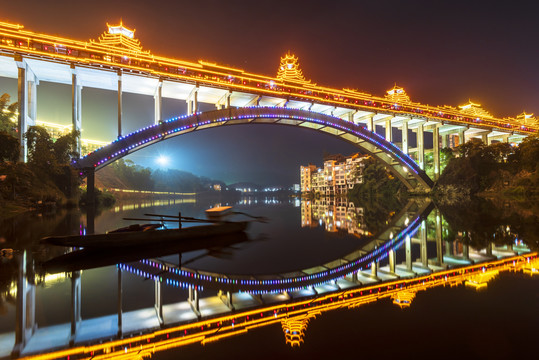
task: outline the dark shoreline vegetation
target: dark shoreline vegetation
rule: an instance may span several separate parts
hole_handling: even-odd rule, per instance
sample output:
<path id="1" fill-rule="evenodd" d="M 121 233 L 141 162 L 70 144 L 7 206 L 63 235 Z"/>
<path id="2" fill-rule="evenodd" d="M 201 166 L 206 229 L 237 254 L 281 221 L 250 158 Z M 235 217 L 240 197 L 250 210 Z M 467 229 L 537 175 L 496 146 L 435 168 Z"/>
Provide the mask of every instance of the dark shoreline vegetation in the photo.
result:
<path id="1" fill-rule="evenodd" d="M 436 200 L 448 200 L 443 198 L 466 199 L 472 196 L 495 197 L 504 196 L 509 199 L 522 200 L 539 200 L 539 136 L 531 136 L 524 139 L 519 145 L 514 147 L 507 143 L 494 143 L 490 145 L 486 145 L 476 138 L 454 149 L 456 156 L 452 157 L 443 171 L 430 195 Z"/>

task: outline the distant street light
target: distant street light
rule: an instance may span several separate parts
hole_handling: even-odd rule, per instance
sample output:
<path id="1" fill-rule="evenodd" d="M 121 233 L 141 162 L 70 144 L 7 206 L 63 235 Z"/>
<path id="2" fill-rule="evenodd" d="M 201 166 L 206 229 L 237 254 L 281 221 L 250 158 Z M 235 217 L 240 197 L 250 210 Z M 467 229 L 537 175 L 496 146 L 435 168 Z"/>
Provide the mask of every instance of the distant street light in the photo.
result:
<path id="1" fill-rule="evenodd" d="M 157 158 L 156 162 L 159 164 L 160 167 L 167 167 L 169 163 L 169 158 L 167 156 L 161 155 Z"/>

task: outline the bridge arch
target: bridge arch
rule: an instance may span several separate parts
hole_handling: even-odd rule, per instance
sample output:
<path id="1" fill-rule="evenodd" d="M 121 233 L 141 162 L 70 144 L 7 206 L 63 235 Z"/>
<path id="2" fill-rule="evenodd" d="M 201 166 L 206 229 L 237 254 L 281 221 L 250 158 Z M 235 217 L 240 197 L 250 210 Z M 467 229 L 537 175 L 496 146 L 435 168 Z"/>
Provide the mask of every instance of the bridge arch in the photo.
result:
<path id="1" fill-rule="evenodd" d="M 131 153 L 161 141 L 186 133 L 220 126 L 240 124 L 274 124 L 300 127 L 327 133 L 350 143 L 370 154 L 384 163 L 392 173 L 404 183 L 408 189 L 420 188 L 431 189 L 434 183 L 417 163 L 395 145 L 379 135 L 351 122 L 329 115 L 305 110 L 276 107 L 241 107 L 210 111 L 174 118 L 161 123 L 143 128 L 120 138 L 80 159 L 75 160 L 72 165 L 83 173 L 97 170 Z"/>

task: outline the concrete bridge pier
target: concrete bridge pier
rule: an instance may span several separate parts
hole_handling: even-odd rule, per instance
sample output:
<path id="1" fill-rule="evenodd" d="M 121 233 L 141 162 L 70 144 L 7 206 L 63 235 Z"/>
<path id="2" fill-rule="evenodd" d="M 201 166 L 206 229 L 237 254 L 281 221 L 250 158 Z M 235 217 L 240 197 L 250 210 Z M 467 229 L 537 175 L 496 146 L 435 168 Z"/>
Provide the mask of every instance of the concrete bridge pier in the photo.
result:
<path id="1" fill-rule="evenodd" d="M 417 161 L 419 165 L 419 166 L 423 171 L 425 168 L 424 153 L 424 128 L 423 124 L 419 124 L 417 128 Z"/>
<path id="2" fill-rule="evenodd" d="M 158 277 L 154 281 L 154 289 L 155 297 L 154 306 L 156 313 L 156 315 L 161 326 L 163 326 L 164 322 L 163 313 L 162 292 L 162 285 Z"/>
<path id="3" fill-rule="evenodd" d="M 77 138 L 77 144 L 76 150 L 80 157 L 82 149 L 81 146 L 81 142 L 82 104 L 82 86 L 79 80 L 76 67 L 72 63 L 71 67 L 72 77 L 72 125 L 73 131 L 79 131 L 79 134 Z"/>
<path id="4" fill-rule="evenodd" d="M 374 115 L 370 115 L 367 120 L 367 130 L 372 131 L 370 132 L 375 132 L 374 117 Z"/>
<path id="5" fill-rule="evenodd" d="M 189 95 L 186 100 L 187 104 L 187 115 L 191 115 L 197 113 L 198 111 L 198 92 L 199 88 L 197 84 L 191 91 Z"/>
<path id="6" fill-rule="evenodd" d="M 411 239 L 409 235 L 407 235 L 405 239 L 405 243 L 406 263 L 406 267 L 407 271 L 411 272 L 413 271 L 412 266 L 411 244 Z"/>
<path id="7" fill-rule="evenodd" d="M 85 168 L 83 170 L 86 175 L 87 183 L 87 205 L 92 207 L 95 203 L 95 170 L 92 168 Z"/>
<path id="8" fill-rule="evenodd" d="M 232 297 L 232 293 L 229 291 L 226 292 L 226 294 L 223 294 L 223 291 L 220 290 L 218 294 L 218 296 L 229 309 L 233 311 L 235 308 L 233 304 Z"/>
<path id="9" fill-rule="evenodd" d="M 447 133 L 442 133 L 444 134 L 440 134 L 441 138 L 441 149 L 447 148 L 448 146 L 448 138 L 449 134 Z"/>
<path id="10" fill-rule="evenodd" d="M 392 249 L 390 249 L 388 254 L 389 260 L 389 267 L 390 273 L 395 274 L 396 272 L 396 267 L 395 260 L 396 262 L 395 251 Z"/>
<path id="11" fill-rule="evenodd" d="M 459 145 L 461 145 L 465 143 L 466 142 L 465 133 L 466 129 L 463 129 L 458 132 L 458 137 Z"/>
<path id="12" fill-rule="evenodd" d="M 470 260 L 469 253 L 469 246 L 467 244 L 463 244 L 463 255 L 464 259 L 469 260 Z"/>
<path id="13" fill-rule="evenodd" d="M 435 219 L 436 233 L 435 231 L 436 237 L 436 250 L 437 256 L 436 261 L 436 265 L 440 265 L 443 264 L 443 257 L 442 236 L 443 230 L 442 225 L 442 221 L 439 209 L 435 209 Z"/>
<path id="14" fill-rule="evenodd" d="M 190 305 L 192 310 L 196 315 L 200 320 L 201 316 L 199 302 L 199 294 L 197 289 L 192 285 L 191 286 L 190 284 L 189 289 L 188 301 Z"/>
<path id="15" fill-rule="evenodd" d="M 27 273 L 28 266 L 31 262 L 26 251 L 24 251 L 19 257 L 19 268 L 17 282 L 17 296 L 15 336 L 15 344 L 12 353 L 12 358 L 18 358 L 30 340 L 36 328 L 35 317 L 35 285 L 32 277 L 32 282 L 28 281 L 29 277 Z"/>
<path id="16" fill-rule="evenodd" d="M 393 116 L 391 116 L 386 120 L 385 129 L 385 138 L 387 141 L 392 142 L 392 127 L 391 123 L 393 118 Z"/>
<path id="17" fill-rule="evenodd" d="M 421 263 L 423 267 L 428 268 L 427 244 L 427 227 L 426 222 L 424 219 L 421 224 L 420 231 L 420 257 Z"/>
<path id="18" fill-rule="evenodd" d="M 123 305 L 122 307 L 123 300 L 122 275 L 122 271 L 118 266 L 117 273 L 117 293 L 118 291 L 117 300 L 117 320 L 118 320 L 117 324 L 118 330 L 117 334 L 120 338 L 121 337 L 123 333 Z"/>
<path id="19" fill-rule="evenodd" d="M 75 339 L 82 320 L 81 315 L 81 278 L 80 271 L 73 271 L 71 279 L 71 330 L 69 344 L 74 344 Z"/>
<path id="20" fill-rule="evenodd" d="M 117 108 L 118 112 L 118 138 L 122 136 L 122 71 L 118 69 L 118 77 L 117 92 L 118 98 L 117 102 L 118 104 Z"/>
<path id="21" fill-rule="evenodd" d="M 409 119 L 404 119 L 402 123 L 402 149 L 403 153 L 407 154 L 409 153 L 408 136 L 408 123 Z"/>
<path id="22" fill-rule="evenodd" d="M 232 93 L 229 89 L 217 102 L 215 105 L 217 110 L 221 110 L 224 106 L 225 109 L 231 108 L 230 107 L 231 100 L 230 100 Z"/>
<path id="23" fill-rule="evenodd" d="M 27 162 L 28 150 L 27 143 L 24 138 L 24 136 L 30 126 L 34 126 L 37 115 L 37 86 L 39 82 L 33 71 L 31 69 L 25 59 L 20 55 L 16 55 L 15 59 L 18 70 L 18 123 L 17 127 L 21 146 L 19 157 L 19 161 L 23 162 Z"/>
<path id="24" fill-rule="evenodd" d="M 154 124 L 156 125 L 160 123 L 163 119 L 162 118 L 162 91 L 163 79 L 159 79 L 158 84 L 157 84 L 154 96 Z"/>
<path id="25" fill-rule="evenodd" d="M 378 264 L 379 263 L 375 260 L 376 261 L 372 261 L 371 266 L 371 275 L 375 278 L 377 278 Z"/>
<path id="26" fill-rule="evenodd" d="M 435 125 L 433 129 L 433 149 L 434 171 L 434 180 L 438 180 L 438 179 L 440 175 L 440 150 L 439 129 L 438 125 Z"/>

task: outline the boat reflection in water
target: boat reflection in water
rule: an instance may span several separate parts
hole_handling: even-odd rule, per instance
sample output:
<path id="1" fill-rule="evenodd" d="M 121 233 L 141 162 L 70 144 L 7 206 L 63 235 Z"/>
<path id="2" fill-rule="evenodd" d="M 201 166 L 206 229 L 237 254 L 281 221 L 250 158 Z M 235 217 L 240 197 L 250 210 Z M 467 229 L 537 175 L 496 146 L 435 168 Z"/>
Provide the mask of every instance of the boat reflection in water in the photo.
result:
<path id="1" fill-rule="evenodd" d="M 1 335 L 1 358 L 36 355 L 39 359 L 67 358 L 119 358 L 148 357 L 157 352 L 194 343 L 205 344 L 247 332 L 256 328 L 274 324 L 281 324 L 286 342 L 292 346 L 300 346 L 310 321 L 330 310 L 356 307 L 383 299 L 389 298 L 399 307 L 409 307 L 417 292 L 435 287 L 465 284 L 479 289 L 502 271 L 520 271 L 537 274 L 538 257 L 519 242 L 501 247 L 490 244 L 483 250 L 466 249 L 462 256 L 444 255 L 439 231 L 434 231 L 435 257 L 428 257 L 423 245 L 427 245 L 427 220 L 433 205 L 426 203 L 408 203 L 402 211 L 392 217 L 387 229 L 381 231 L 355 251 L 343 257 L 322 265 L 285 274 L 241 275 L 210 273 L 193 269 L 158 258 L 164 253 L 146 253 L 128 254 L 129 264 L 122 255 L 122 262 L 116 266 L 118 293 L 118 307 L 116 313 L 89 319 L 81 319 L 81 268 L 92 268 L 103 264 L 99 254 L 89 252 L 84 255 L 68 255 L 43 264 L 47 272 L 68 271 L 71 279 L 71 322 L 49 326 L 38 327 L 35 320 L 36 296 L 36 279 L 46 279 L 50 274 L 34 275 L 35 269 L 31 254 L 25 252 L 18 254 L 19 266 L 18 281 L 12 286 L 17 305 L 16 332 Z M 126 272 L 154 281 L 154 307 L 129 311 L 122 309 L 122 282 Z M 188 293 L 187 300 L 163 304 L 163 287 L 186 289 Z M 412 261 L 412 243 L 419 246 L 419 261 Z M 242 236 L 230 240 L 230 244 L 247 240 Z M 118 259 L 111 255 L 105 263 L 115 263 Z"/>

